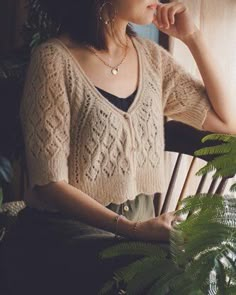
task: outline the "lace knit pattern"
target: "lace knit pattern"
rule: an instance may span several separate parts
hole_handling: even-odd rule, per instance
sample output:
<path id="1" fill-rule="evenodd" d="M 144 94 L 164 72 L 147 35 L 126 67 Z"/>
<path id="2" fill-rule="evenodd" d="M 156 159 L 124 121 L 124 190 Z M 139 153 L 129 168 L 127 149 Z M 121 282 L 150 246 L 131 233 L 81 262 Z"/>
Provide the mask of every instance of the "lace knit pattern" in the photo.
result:
<path id="1" fill-rule="evenodd" d="M 164 169 L 164 115 L 188 124 L 198 129 L 202 129 L 202 125 L 211 106 L 204 85 L 198 80 L 185 71 L 183 67 L 174 60 L 170 53 L 157 44 L 144 38 L 136 37 L 133 41 L 139 56 L 140 71 L 139 88 L 132 104 L 127 112 L 122 111 L 103 97 L 92 84 L 68 49 L 57 39 L 52 39 L 39 46 L 32 54 L 22 99 L 20 113 L 25 144 L 26 157 L 31 191 L 35 185 L 44 185 L 49 183 L 63 180 L 92 197 L 100 203 L 106 206 L 111 203 L 120 204 L 129 199 L 133 200 L 139 193 L 153 194 L 157 192 L 163 192 L 165 188 Z M 33 194 L 28 202 L 34 203 Z M 45 203 L 36 206 L 45 208 Z"/>

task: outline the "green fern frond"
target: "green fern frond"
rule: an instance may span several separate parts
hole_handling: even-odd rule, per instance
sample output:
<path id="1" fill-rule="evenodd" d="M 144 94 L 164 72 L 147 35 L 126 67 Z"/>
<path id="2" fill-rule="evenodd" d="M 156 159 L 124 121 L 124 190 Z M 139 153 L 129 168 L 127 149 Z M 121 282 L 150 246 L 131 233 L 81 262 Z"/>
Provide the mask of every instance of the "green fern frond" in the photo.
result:
<path id="1" fill-rule="evenodd" d="M 236 286 L 231 286 L 233 287 L 228 287 L 226 291 L 226 295 L 235 295 L 236 293 Z"/>
<path id="2" fill-rule="evenodd" d="M 209 140 L 218 140 L 225 142 L 218 145 L 213 146 L 209 147 L 205 147 L 196 151 L 195 151 L 194 155 L 197 156 L 215 155 L 216 157 L 210 161 L 195 174 L 198 176 L 205 175 L 210 172 L 217 170 L 213 176 L 214 179 L 221 177 L 233 177 L 236 173 L 236 136 L 223 134 L 212 134 L 208 135 L 202 139 L 202 142 L 205 142 Z"/>
<path id="3" fill-rule="evenodd" d="M 104 259 L 119 256 L 125 255 L 144 256 L 157 256 L 161 259 L 167 256 L 167 251 L 165 251 L 158 245 L 150 243 L 137 241 L 133 241 L 131 242 L 124 242 L 114 246 L 108 248 L 104 250 L 99 253 L 99 258 Z"/>
<path id="4" fill-rule="evenodd" d="M 226 275 L 224 266 L 221 261 L 221 260 L 216 258 L 215 261 L 215 268 L 214 268 L 216 273 L 216 277 L 220 294 L 225 295 L 225 291 L 227 286 L 226 285 Z"/>
<path id="5" fill-rule="evenodd" d="M 114 280 L 110 280 L 106 282 L 103 287 L 99 290 L 98 295 L 107 295 L 111 294 L 112 291 L 115 285 L 115 281 Z"/>
<path id="6" fill-rule="evenodd" d="M 194 152 L 195 157 L 196 156 L 213 155 L 226 154 L 232 151 L 233 150 L 233 146 L 236 145 L 236 144 L 232 144 L 226 143 L 228 144 L 222 144 L 214 146 L 209 147 L 205 147 L 198 150 Z"/>
<path id="7" fill-rule="evenodd" d="M 213 178 L 224 177 L 230 177 L 234 176 L 236 171 L 236 167 L 227 167 L 229 168 L 221 169 L 217 170 L 213 176 Z"/>
<path id="8" fill-rule="evenodd" d="M 209 162 L 198 171 L 197 170 L 196 176 L 200 176 L 205 175 L 215 170 L 215 167 L 211 164 L 213 163 Z"/>
<path id="9" fill-rule="evenodd" d="M 236 142 L 236 136 L 232 135 L 222 134 L 210 134 L 202 138 L 202 143 L 206 143 L 204 142 L 209 141 L 211 140 L 214 141 L 220 141 L 227 142 L 231 143 Z"/>
<path id="10" fill-rule="evenodd" d="M 143 259 L 143 263 L 136 272 L 136 274 L 128 281 L 127 292 L 130 295 L 136 295 L 143 294 L 145 290 L 149 287 L 165 273 L 168 273 L 173 269 L 174 265 L 172 261 L 168 260 L 162 260 L 160 261 L 158 257 L 156 260 L 156 257 L 150 258 L 152 257 L 147 257 Z"/>
<path id="11" fill-rule="evenodd" d="M 209 275 L 212 271 L 214 269 L 215 263 L 215 258 L 216 256 L 219 252 L 216 253 L 216 250 L 212 249 L 204 253 L 197 259 L 192 260 L 186 267 L 186 271 L 192 278 L 192 279 L 197 285 L 200 290 L 205 291 L 207 286 L 209 286 Z"/>
<path id="12" fill-rule="evenodd" d="M 225 258 L 230 266 L 234 271 L 234 275 L 236 276 L 236 256 L 235 259 L 232 259 L 228 254 L 227 256 L 228 252 L 225 256 Z"/>
<path id="13" fill-rule="evenodd" d="M 221 195 L 218 194 L 204 193 L 194 195 L 190 195 L 182 200 L 180 203 L 181 209 L 178 210 L 178 214 L 185 214 L 189 212 L 189 211 L 198 210 L 200 209 L 203 210 L 210 208 L 213 209 L 223 209 L 224 203 L 224 201 Z M 226 194 L 225 198 L 230 198 L 230 196 Z"/>
<path id="14" fill-rule="evenodd" d="M 223 243 L 224 243 L 228 242 L 224 239 L 230 235 L 236 230 L 231 228 L 231 229 L 224 225 L 220 225 L 216 223 L 214 224 L 209 224 L 208 226 L 210 227 L 209 231 L 205 230 L 204 232 L 200 233 L 196 233 L 198 229 L 199 230 L 203 230 L 203 226 L 202 225 L 198 227 L 194 227 L 194 232 L 190 238 L 189 236 L 188 244 L 186 245 L 184 254 L 186 258 L 186 260 L 198 256 L 202 252 L 206 250 L 206 244 L 207 246 L 207 250 L 210 251 L 210 249 L 216 249 L 216 251 L 219 249 L 224 248 Z M 217 226 L 216 230 L 213 226 Z M 219 228 L 218 231 L 218 235 L 217 232 L 217 228 Z M 198 239 L 202 239 L 201 241 Z"/>
<path id="15" fill-rule="evenodd" d="M 144 271 L 150 268 L 154 267 L 154 265 L 159 264 L 157 265 L 161 264 L 162 261 L 166 262 L 165 258 L 161 258 L 158 256 L 150 256 L 139 259 L 132 263 L 127 266 L 121 268 L 114 272 L 116 280 L 119 281 L 123 281 L 126 283 L 127 283 L 132 279 L 133 279 L 136 274 Z"/>
<path id="16" fill-rule="evenodd" d="M 236 203 L 236 199 L 231 196 L 227 196 L 224 198 L 218 195 L 210 195 L 206 194 L 202 197 L 204 194 L 199 194 L 202 198 L 190 196 L 183 202 L 187 205 L 187 209 L 194 210 L 199 209 L 196 213 L 192 215 L 188 219 L 177 226 L 178 231 L 183 233 L 187 238 L 187 244 L 183 253 L 177 248 L 180 247 L 182 241 L 179 240 L 178 234 L 172 231 L 171 240 L 171 251 L 175 262 L 181 264 L 190 258 L 194 257 L 203 251 L 208 245 L 208 248 L 218 247 L 223 243 L 227 242 L 227 237 L 235 240 L 235 227 L 236 223 L 231 221 L 232 217 L 235 221 L 236 215 L 235 209 Z M 185 212 L 185 207 L 182 211 Z"/>
<path id="17" fill-rule="evenodd" d="M 234 166 L 235 168 L 236 162 L 236 155 L 235 153 L 235 158 L 232 158 L 232 156 L 228 154 L 222 156 L 220 156 L 216 158 L 211 161 L 211 165 L 212 165 L 217 169 L 223 169 L 225 168 Z M 236 171 L 236 168 L 235 169 Z"/>
<path id="18" fill-rule="evenodd" d="M 176 278 L 179 278 L 179 276 L 182 272 L 182 271 L 178 269 L 174 264 L 169 272 L 162 272 L 156 283 L 154 283 L 147 294 L 150 295 L 157 295 L 155 294 L 162 295 L 172 294 L 174 293 L 170 293 L 171 289 L 171 285 L 172 287 L 173 285 L 174 280 L 176 283 Z"/>
<path id="19" fill-rule="evenodd" d="M 205 295 L 206 293 L 199 289 L 199 286 L 189 278 L 189 275 L 186 275 L 187 278 L 185 280 L 184 275 L 186 274 L 183 274 L 176 278 L 179 280 L 180 284 L 178 284 L 178 280 L 176 285 L 173 285 L 173 288 L 171 288 L 172 293 L 170 294 L 181 295 Z"/>
<path id="20" fill-rule="evenodd" d="M 177 229 L 173 229 L 170 233 L 170 238 L 171 242 L 170 245 L 170 249 L 171 257 L 175 264 L 181 267 L 187 263 L 186 258 L 182 255 L 183 253 L 183 247 L 185 243 L 185 235 L 182 230 Z"/>
<path id="21" fill-rule="evenodd" d="M 216 170 L 216 172 L 214 176 L 213 174 L 213 178 L 221 177 L 223 176 L 227 177 L 231 177 L 235 175 L 236 171 L 236 153 L 234 158 L 232 155 L 228 155 L 220 156 L 213 160 L 209 162 L 199 170 L 196 174 L 198 176 L 206 175 L 206 174 Z M 217 175 L 221 170 L 223 172 L 221 172 L 218 177 Z"/>

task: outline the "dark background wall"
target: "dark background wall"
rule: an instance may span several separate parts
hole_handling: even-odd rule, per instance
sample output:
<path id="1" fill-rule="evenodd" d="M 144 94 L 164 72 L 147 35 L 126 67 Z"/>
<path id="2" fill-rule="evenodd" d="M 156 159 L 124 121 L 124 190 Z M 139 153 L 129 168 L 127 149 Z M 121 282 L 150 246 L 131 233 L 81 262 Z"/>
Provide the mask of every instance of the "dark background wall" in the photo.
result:
<path id="1" fill-rule="evenodd" d="M 22 38 L 21 34 L 22 26 L 25 20 L 27 12 L 27 0 L 0 0 L 0 54 L 4 54 L 11 50 L 18 48 L 22 45 Z"/>

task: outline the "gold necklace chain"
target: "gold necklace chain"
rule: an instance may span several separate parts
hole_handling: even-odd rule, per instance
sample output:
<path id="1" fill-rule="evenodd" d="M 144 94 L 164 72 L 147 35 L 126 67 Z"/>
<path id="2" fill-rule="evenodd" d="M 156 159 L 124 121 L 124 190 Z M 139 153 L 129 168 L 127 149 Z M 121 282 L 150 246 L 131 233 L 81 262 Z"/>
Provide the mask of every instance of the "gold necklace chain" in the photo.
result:
<path id="1" fill-rule="evenodd" d="M 96 53 L 95 49 L 91 48 L 93 47 L 87 46 L 87 47 L 91 52 L 95 54 L 98 59 L 103 62 L 104 65 L 108 66 L 111 70 L 111 74 L 116 75 L 118 74 L 120 65 L 122 64 L 127 56 L 128 48 L 128 38 L 126 35 L 126 44 L 125 53 L 122 59 L 116 66 L 112 66 L 105 61 Z"/>

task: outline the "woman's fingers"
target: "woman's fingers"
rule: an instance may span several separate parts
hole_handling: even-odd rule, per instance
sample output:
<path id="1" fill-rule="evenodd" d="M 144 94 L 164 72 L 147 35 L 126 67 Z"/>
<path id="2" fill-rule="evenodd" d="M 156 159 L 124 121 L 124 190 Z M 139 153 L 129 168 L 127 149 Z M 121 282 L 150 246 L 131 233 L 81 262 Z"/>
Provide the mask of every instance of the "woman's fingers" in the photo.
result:
<path id="1" fill-rule="evenodd" d="M 177 3 L 165 4 L 158 3 L 157 6 L 156 12 L 156 16 L 155 21 L 160 28 L 169 29 L 169 27 L 175 23 L 175 17 L 176 13 L 181 13 L 186 10 L 186 6 L 185 8 L 181 3 Z"/>
<path id="2" fill-rule="evenodd" d="M 167 12 L 167 8 L 166 6 L 162 4 L 158 4 L 157 7 L 156 14 L 157 18 L 157 22 L 158 22 L 160 28 L 164 28 L 169 24 L 167 14 L 166 16 Z"/>
<path id="3" fill-rule="evenodd" d="M 173 25 L 175 22 L 175 17 L 176 9 L 173 7 L 171 7 L 168 11 L 168 17 L 171 25 Z"/>
<path id="4" fill-rule="evenodd" d="M 185 218 L 183 216 L 175 215 L 175 220 L 180 221 L 181 222 L 185 220 Z"/>
<path id="5" fill-rule="evenodd" d="M 158 26 L 161 28 L 163 27 L 162 23 L 161 10 L 161 6 L 159 3 L 156 10 L 156 19 L 155 20 Z"/>
<path id="6" fill-rule="evenodd" d="M 170 221 L 172 227 L 173 226 L 175 225 L 175 223 L 182 222 L 186 219 L 182 216 L 178 215 L 176 215 L 176 212 L 178 211 L 175 211 L 171 212 L 171 223 Z"/>
<path id="7" fill-rule="evenodd" d="M 161 16 L 162 24 L 165 29 L 168 29 L 170 25 L 168 14 L 169 8 L 168 6 L 162 6 L 161 9 Z"/>

